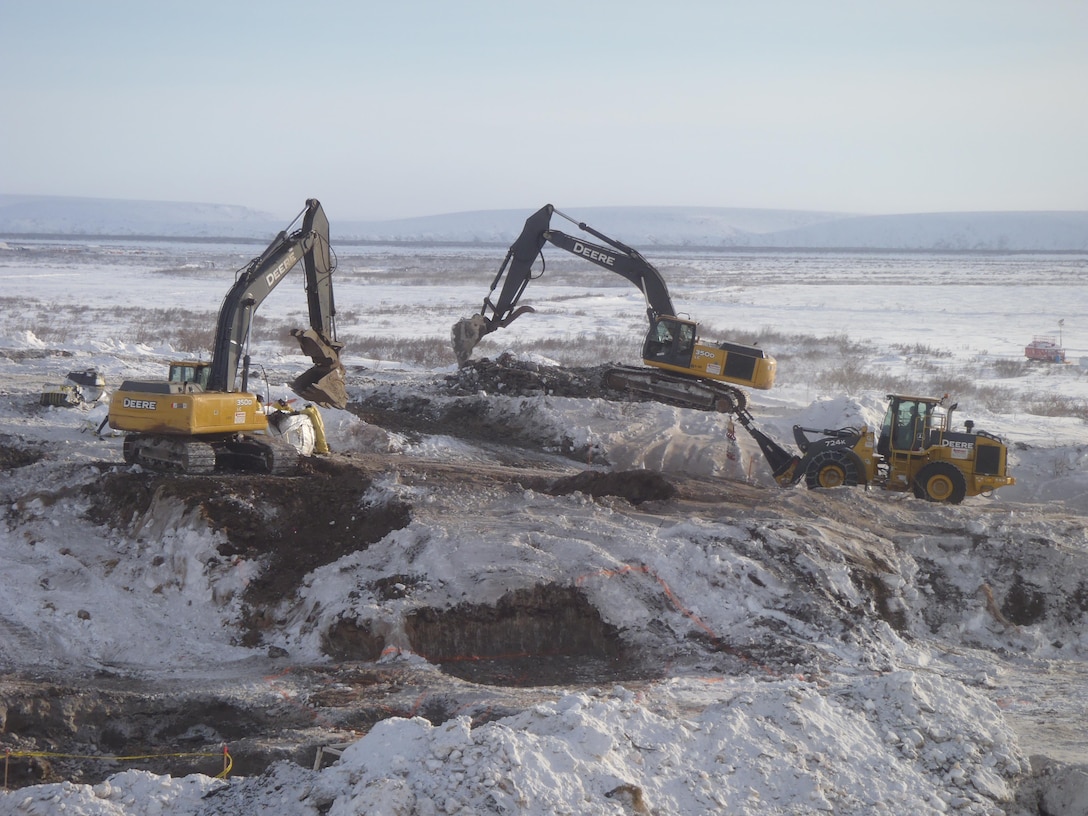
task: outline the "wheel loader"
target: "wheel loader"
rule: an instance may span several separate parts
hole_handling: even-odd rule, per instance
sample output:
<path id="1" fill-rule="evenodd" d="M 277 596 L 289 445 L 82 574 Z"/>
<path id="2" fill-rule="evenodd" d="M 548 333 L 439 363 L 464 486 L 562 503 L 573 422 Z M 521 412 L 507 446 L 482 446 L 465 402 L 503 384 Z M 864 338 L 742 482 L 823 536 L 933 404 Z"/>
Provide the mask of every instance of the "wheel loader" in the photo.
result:
<path id="1" fill-rule="evenodd" d="M 803 480 L 809 489 L 862 485 L 897 491 L 911 491 L 915 497 L 935 502 L 958 504 L 967 496 L 984 494 L 1016 482 L 1008 473 L 1006 446 L 996 435 L 974 429 L 974 422 L 967 420 L 962 430 L 954 430 L 952 420 L 958 404 L 949 404 L 947 395 L 940 398 L 888 394 L 888 408 L 879 430 L 867 428 L 817 429 L 794 426 L 794 437 L 802 456 L 792 455 L 750 423 L 750 416 L 739 417 L 768 460 L 777 483 L 788 487 Z"/>

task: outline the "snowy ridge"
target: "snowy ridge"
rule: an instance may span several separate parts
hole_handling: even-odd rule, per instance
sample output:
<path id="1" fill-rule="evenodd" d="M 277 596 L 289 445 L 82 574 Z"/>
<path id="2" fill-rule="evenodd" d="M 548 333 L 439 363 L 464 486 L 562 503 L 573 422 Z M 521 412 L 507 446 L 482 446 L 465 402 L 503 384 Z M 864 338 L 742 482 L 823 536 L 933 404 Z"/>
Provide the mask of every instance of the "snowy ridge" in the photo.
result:
<path id="1" fill-rule="evenodd" d="M 799 248 L 840 248 L 959 251 L 1088 251 L 1088 212 L 998 212 L 905 214 L 862 216 L 812 211 L 701 207 L 578 207 L 555 204 L 571 216 L 636 247 Z M 268 239 L 282 229 L 285 218 L 234 205 L 121 200 L 0 194 L 0 236 L 29 234 L 247 238 Z M 405 243 L 510 244 L 534 209 L 487 210 L 378 221 L 350 221 L 329 213 L 334 241 Z M 566 230 L 565 222 L 556 216 L 552 226 Z"/>

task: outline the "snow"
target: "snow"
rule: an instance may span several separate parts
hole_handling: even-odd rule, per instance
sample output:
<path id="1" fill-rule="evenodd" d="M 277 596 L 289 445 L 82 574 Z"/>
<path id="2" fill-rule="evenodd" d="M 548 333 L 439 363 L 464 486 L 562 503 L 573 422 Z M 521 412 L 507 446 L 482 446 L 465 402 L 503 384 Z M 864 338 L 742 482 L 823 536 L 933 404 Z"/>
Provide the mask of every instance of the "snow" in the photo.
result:
<path id="1" fill-rule="evenodd" d="M 571 814 L 1032 813 L 1017 792 L 1044 753 L 1056 764 L 1039 799 L 1051 814 L 1088 812 L 1088 740 L 1076 733 L 1083 719 L 1088 639 L 1076 614 L 1031 625 L 1001 626 L 981 601 L 953 609 L 925 597 L 920 571 L 939 573 L 962 597 L 976 599 L 1005 574 L 1069 599 L 1078 597 L 1088 554 L 1088 432 L 1084 417 L 1031 414 L 1024 403 L 1039 395 L 1088 400 L 1088 378 L 1082 366 L 1034 367 L 1005 383 L 997 407 L 964 403 L 959 411 L 1009 441 L 1016 485 L 956 507 L 930 506 L 903 495 L 839 490 L 817 505 L 805 491 L 783 492 L 768 515 L 703 508 L 680 516 L 659 516 L 616 501 L 487 488 L 468 494 L 384 474 L 367 497 L 374 504 L 399 495 L 414 504 L 409 526 L 311 573 L 270 639 L 300 665 L 325 661 L 320 634 L 341 617 L 362 616 L 395 628 L 407 607 L 494 603 L 512 588 L 544 583 L 582 587 L 603 619 L 647 651 L 678 634 L 718 641 L 735 672 L 693 655 L 659 679 L 600 687 L 542 688 L 522 710 L 480 723 L 463 713 L 436 724 L 416 714 L 382 719 L 318 771 L 285 760 L 256 775 L 219 779 L 124 770 L 97 784 L 51 783 L 0 792 L 0 814 L 175 816 L 194 814 Z M 108 670 L 125 676 L 163 679 L 239 674 L 263 653 L 236 641 L 240 592 L 261 570 L 255 560 L 217 558 L 221 537 L 199 515 L 164 499 L 128 537 L 87 522 L 77 488 L 99 479 L 98 460 L 121 461 L 119 438 L 93 436 L 104 409 L 29 408 L 37 391 L 75 369 L 98 368 L 112 385 L 129 376 L 159 376 L 176 349 L 134 341 L 122 307 L 186 305 L 213 311 L 242 247 L 119 243 L 106 247 L 10 241 L 0 263 L 6 298 L 34 301 L 0 318 L 1 432 L 49 451 L 40 462 L 4 472 L 0 662 L 8 673 Z M 866 364 L 905 376 L 926 356 L 930 368 L 983 373 L 994 360 L 1017 360 L 1026 339 L 1063 319 L 1070 361 L 1088 354 L 1088 335 L 1075 318 L 1087 311 L 1083 256 L 794 255 L 671 256 L 663 263 L 675 300 L 712 327 L 774 326 L 796 340 L 795 357 L 814 339 L 844 336 L 874 349 Z M 339 248 L 338 307 L 356 319 L 342 324 L 355 397 L 375 388 L 408 394 L 454 370 L 448 359 L 427 367 L 351 356 L 351 336 L 447 336 L 450 324 L 474 310 L 500 258 L 492 249 L 452 251 Z M 568 445 L 598 451 L 615 469 L 642 468 L 770 487 L 751 440 L 723 447 L 724 418 L 675 408 L 549 396 L 490 395 L 493 416 L 535 432 L 546 455 Z M 560 267 L 558 281 L 533 282 L 525 299 L 539 306 L 481 352 L 576 332 L 569 315 L 576 310 L 590 340 L 599 333 L 629 336 L 633 355 L 640 343 L 638 294 L 599 279 L 573 284 Z M 870 389 L 830 392 L 797 368 L 781 372 L 775 390 L 751 395 L 760 426 L 787 442 L 794 424 L 821 429 L 880 422 L 885 395 Z M 328 411 L 324 423 L 335 452 L 487 462 L 490 448 L 452 436 L 386 434 L 346 411 Z M 858 623 L 864 600 L 851 576 L 861 562 L 879 565 L 889 605 L 907 619 L 907 632 L 878 619 Z M 381 603 L 369 588 L 378 577 L 400 574 L 425 575 L 409 599 Z M 283 391 L 299 356 L 271 343 L 263 348 L 271 391 Z M 77 327 L 56 341 L 26 316 L 84 314 Z M 759 647 L 768 631 L 806 658 L 804 671 Z M 261 310 L 272 324 L 299 313 L 301 304 L 277 293 Z M 405 640 L 381 660 L 434 670 Z M 418 287 L 403 282 L 419 268 L 429 273 Z M 888 534 L 880 519 L 903 522 Z M 421 325 L 418 306 L 435 309 Z"/>

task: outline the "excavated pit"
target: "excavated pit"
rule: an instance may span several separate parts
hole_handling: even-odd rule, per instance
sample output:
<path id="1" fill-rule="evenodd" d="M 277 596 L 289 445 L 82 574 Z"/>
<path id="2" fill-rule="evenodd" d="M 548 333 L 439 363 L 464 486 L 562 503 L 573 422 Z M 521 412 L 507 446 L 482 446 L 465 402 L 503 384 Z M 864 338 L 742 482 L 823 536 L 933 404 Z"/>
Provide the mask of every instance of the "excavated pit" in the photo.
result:
<path id="1" fill-rule="evenodd" d="M 0 434 L 0 470 L 11 470 L 30 465 L 39 461 L 44 457 L 44 453 L 40 446 L 33 446 L 25 444 L 7 434 Z"/>
<path id="2" fill-rule="evenodd" d="M 78 689 L 59 684 L 37 685 L 5 683 L 0 698 L 0 729 L 12 754 L 7 763 L 9 788 L 66 779 L 94 783 L 114 773 L 134 767 L 151 772 L 179 776 L 191 773 L 217 774 L 222 768 L 222 747 L 229 746 L 235 773 L 246 774 L 262 771 L 270 762 L 283 758 L 283 751 L 252 736 L 270 731 L 305 727 L 310 719 L 298 713 L 241 705 L 218 696 L 163 690 L 153 694 L 121 690 L 115 681 L 89 679 Z"/>
<path id="3" fill-rule="evenodd" d="M 252 646 L 260 645 L 262 632 L 273 624 L 272 611 L 284 599 L 290 599 L 308 573 L 355 551 L 363 550 L 393 531 L 405 527 L 411 519 L 411 506 L 391 496 L 377 503 L 365 501 L 373 481 L 359 468 L 329 460 L 311 459 L 304 475 L 295 478 L 240 475 L 184 477 L 148 473 L 110 472 L 87 493 L 92 505 L 87 514 L 92 521 L 131 531 L 152 511 L 153 502 L 165 498 L 178 500 L 191 510 L 198 510 L 211 528 L 224 534 L 227 541 L 219 546 L 219 555 L 225 559 L 238 556 L 264 561 L 263 570 L 245 589 L 246 618 L 242 644 Z"/>
<path id="4" fill-rule="evenodd" d="M 659 676 L 628 649 L 616 628 L 605 622 L 579 589 L 568 587 L 545 585 L 509 592 L 492 605 L 467 603 L 444 609 L 427 607 L 410 611 L 402 624 L 412 652 L 419 654 L 451 676 L 476 683 L 508 687 L 630 681 Z M 326 652 L 335 659 L 374 660 L 389 646 L 384 635 L 368 621 L 351 621 L 341 621 L 328 630 L 324 643 Z"/>

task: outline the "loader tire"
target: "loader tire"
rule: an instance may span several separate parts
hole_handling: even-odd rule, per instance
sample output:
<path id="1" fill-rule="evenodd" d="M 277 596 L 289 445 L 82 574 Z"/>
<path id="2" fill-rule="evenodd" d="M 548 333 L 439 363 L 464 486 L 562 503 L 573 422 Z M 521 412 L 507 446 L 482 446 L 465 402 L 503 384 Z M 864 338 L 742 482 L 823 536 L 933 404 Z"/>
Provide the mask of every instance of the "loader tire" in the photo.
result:
<path id="1" fill-rule="evenodd" d="M 967 485 L 964 475 L 954 466 L 946 462 L 935 462 L 924 466 L 917 474 L 914 484 L 914 493 L 916 497 L 939 503 L 960 504 L 965 497 Z"/>
<path id="2" fill-rule="evenodd" d="M 840 450 L 836 451 L 824 451 L 816 455 L 806 468 L 804 477 L 808 489 L 825 489 L 843 486 L 855 486 L 859 484 L 861 468 L 856 456 L 851 451 Z"/>

